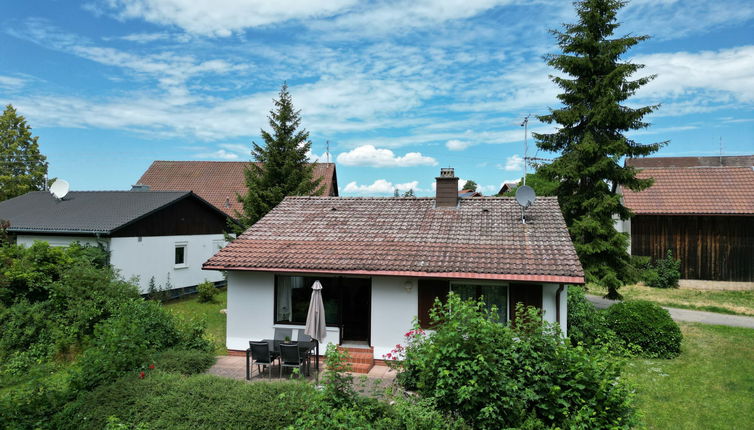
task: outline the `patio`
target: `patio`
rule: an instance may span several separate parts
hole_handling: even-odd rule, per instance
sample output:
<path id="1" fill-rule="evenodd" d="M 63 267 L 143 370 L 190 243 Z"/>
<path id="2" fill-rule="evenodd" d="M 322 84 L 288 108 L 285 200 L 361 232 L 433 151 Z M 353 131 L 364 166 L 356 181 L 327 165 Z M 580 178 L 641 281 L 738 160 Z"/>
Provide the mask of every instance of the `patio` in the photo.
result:
<path id="1" fill-rule="evenodd" d="M 393 384 L 396 376 L 396 372 L 388 367 L 383 365 L 376 365 L 366 374 L 351 373 L 354 377 L 354 385 L 363 393 L 367 389 L 373 391 L 376 389 L 381 390 Z M 245 381 L 246 373 L 246 360 L 245 356 L 227 355 L 222 356 L 218 356 L 215 364 L 209 369 L 207 373 L 221 377 Z M 291 369 L 284 369 L 282 380 L 279 376 L 280 368 L 278 365 L 272 365 L 272 382 L 276 381 L 287 380 L 291 378 Z M 268 382 L 270 381 L 267 371 L 263 370 L 261 378 L 257 369 L 257 366 L 253 365 L 251 371 L 251 382 L 263 381 Z M 314 382 L 315 380 L 316 371 L 312 359 L 312 368 L 310 376 L 301 375 L 301 378 Z M 321 374 L 325 371 L 324 359 L 320 359 Z M 360 384 L 360 379 L 365 379 L 366 384 Z M 294 376 L 293 379 L 298 379 L 298 376 Z M 361 385 L 366 385 L 362 389 Z"/>

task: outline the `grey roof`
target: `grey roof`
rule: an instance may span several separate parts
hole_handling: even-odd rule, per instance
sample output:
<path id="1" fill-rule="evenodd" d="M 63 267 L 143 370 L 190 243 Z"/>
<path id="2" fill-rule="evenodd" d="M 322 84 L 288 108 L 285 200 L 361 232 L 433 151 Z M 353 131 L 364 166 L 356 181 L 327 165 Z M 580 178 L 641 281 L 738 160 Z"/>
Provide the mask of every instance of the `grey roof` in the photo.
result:
<path id="1" fill-rule="evenodd" d="M 48 191 L 35 191 L 0 203 L 0 219 L 11 221 L 9 231 L 13 233 L 27 232 L 79 234 L 108 234 L 167 205 L 194 194 L 187 191 L 73 191 L 68 193 L 63 200 L 56 199 Z"/>

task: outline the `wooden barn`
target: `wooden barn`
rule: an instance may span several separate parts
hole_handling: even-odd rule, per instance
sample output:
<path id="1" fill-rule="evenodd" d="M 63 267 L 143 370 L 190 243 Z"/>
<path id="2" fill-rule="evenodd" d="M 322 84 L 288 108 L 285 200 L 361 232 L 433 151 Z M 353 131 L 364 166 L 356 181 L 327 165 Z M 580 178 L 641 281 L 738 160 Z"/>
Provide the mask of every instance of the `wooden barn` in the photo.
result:
<path id="1" fill-rule="evenodd" d="M 622 227 L 631 235 L 631 254 L 661 258 L 669 248 L 681 262 L 682 279 L 754 282 L 754 156 L 680 157 L 628 159 L 626 163 L 639 169 L 638 177 L 655 179 L 654 185 L 641 192 L 623 191 L 624 204 L 636 215 Z"/>

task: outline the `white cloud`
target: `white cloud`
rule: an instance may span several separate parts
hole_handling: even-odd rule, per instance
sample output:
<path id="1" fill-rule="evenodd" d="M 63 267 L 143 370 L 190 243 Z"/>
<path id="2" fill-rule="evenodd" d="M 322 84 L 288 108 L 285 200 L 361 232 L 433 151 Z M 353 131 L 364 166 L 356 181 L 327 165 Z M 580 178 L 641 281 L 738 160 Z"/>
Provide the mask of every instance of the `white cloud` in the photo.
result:
<path id="1" fill-rule="evenodd" d="M 467 148 L 473 144 L 471 142 L 454 139 L 452 139 L 447 141 L 445 145 L 449 150 L 454 151 L 461 151 Z"/>
<path id="2" fill-rule="evenodd" d="M 381 149 L 377 148 L 372 145 L 362 145 L 348 152 L 340 153 L 337 158 L 338 163 L 349 166 L 388 167 L 412 167 L 426 165 L 432 166 L 437 165 L 437 161 L 431 157 L 425 156 L 418 152 L 409 152 L 402 156 L 396 156 L 390 149 Z"/>
<path id="3" fill-rule="evenodd" d="M 362 195 L 393 195 L 395 188 L 402 192 L 412 189 L 419 192 L 418 181 L 413 181 L 405 183 L 395 184 L 384 179 L 379 179 L 368 185 L 360 185 L 355 181 L 349 182 L 343 190 L 346 193 Z"/>
<path id="4" fill-rule="evenodd" d="M 21 78 L 12 76 L 0 75 L 0 88 L 11 89 L 18 89 L 22 87 L 26 84 L 26 79 Z"/>
<path id="5" fill-rule="evenodd" d="M 210 153 L 204 153 L 196 154 L 195 158 L 209 159 L 228 160 L 235 160 L 239 159 L 239 155 L 236 153 L 227 151 L 224 149 L 220 149 Z"/>
<path id="6" fill-rule="evenodd" d="M 204 35 L 225 37 L 248 28 L 264 26 L 297 19 L 306 19 L 329 16 L 342 11 L 353 4 L 355 0 L 330 0 L 326 1 L 294 0 L 279 1 L 251 0 L 242 1 L 232 0 L 100 0 L 98 9 L 114 12 L 116 16 L 122 19 L 140 19 L 157 24 L 178 26 L 188 32 Z"/>
<path id="7" fill-rule="evenodd" d="M 514 154 L 506 159 L 505 165 L 499 164 L 498 163 L 498 167 L 504 170 L 509 171 L 513 171 L 522 170 L 524 161 L 523 158 L 516 154 Z"/>

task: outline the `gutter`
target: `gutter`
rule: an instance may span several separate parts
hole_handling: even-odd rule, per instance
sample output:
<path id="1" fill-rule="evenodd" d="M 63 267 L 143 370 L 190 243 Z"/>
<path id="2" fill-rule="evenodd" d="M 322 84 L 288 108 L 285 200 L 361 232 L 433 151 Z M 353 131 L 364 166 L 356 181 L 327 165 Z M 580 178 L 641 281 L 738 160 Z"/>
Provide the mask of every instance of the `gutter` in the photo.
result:
<path id="1" fill-rule="evenodd" d="M 556 301 L 555 306 L 556 304 L 556 321 L 560 326 L 561 319 L 560 298 L 562 293 L 564 289 L 564 284 L 561 283 L 556 291 L 556 298 L 555 296 Z"/>

